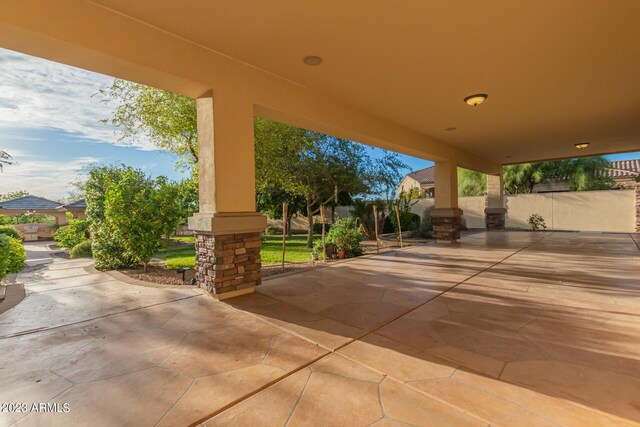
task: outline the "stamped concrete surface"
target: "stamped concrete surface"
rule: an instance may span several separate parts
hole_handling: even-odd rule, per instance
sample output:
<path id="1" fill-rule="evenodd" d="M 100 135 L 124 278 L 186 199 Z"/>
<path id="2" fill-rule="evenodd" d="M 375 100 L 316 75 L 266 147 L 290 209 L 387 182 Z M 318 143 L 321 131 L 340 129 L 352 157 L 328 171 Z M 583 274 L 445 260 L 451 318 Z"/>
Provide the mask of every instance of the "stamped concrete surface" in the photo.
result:
<path id="1" fill-rule="evenodd" d="M 52 260 L 43 269 L 22 275 L 28 295 L 19 305 L 0 315 L 0 344 L 4 361 L 0 367 L 0 402 L 34 402 L 69 403 L 69 413 L 0 413 L 0 425 L 157 425 L 176 426 L 197 424 L 255 426 L 305 425 L 384 426 L 423 425 L 538 426 L 635 425 L 640 424 L 640 252 L 631 236 L 608 234 L 495 232 L 465 236 L 459 245 L 415 247 L 266 281 L 256 293 L 220 303 L 194 289 L 146 287 L 125 283 L 91 269 L 87 261 Z"/>

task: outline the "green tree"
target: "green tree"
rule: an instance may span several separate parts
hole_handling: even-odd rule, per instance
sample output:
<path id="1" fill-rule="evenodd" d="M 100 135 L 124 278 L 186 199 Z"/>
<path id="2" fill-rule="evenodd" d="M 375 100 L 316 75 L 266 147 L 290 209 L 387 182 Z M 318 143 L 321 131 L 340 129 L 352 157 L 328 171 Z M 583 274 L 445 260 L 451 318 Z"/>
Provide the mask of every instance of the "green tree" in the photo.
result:
<path id="1" fill-rule="evenodd" d="M 29 194 L 30 193 L 25 190 L 19 190 L 11 192 L 5 193 L 0 194 L 0 201 L 12 200 L 18 198 L 23 197 L 29 195 Z"/>
<path id="2" fill-rule="evenodd" d="M 176 228 L 180 220 L 180 207 L 177 201 L 177 187 L 167 182 L 166 178 L 162 177 L 153 180 L 148 177 L 140 170 L 128 168 L 118 182 L 111 182 L 105 195 L 105 217 L 107 226 L 121 243 L 127 253 L 147 270 L 147 265 L 152 256 L 161 248 L 163 236 L 171 234 Z"/>
<path id="3" fill-rule="evenodd" d="M 146 272 L 148 262 L 161 246 L 163 236 L 171 234 L 176 228 L 180 221 L 181 208 L 177 199 L 178 187 L 170 183 L 163 177 L 153 179 L 144 174 L 142 170 L 123 165 L 92 168 L 87 185 L 87 216 L 90 223 L 93 239 L 93 255 L 98 268 L 115 268 L 142 264 Z"/>
<path id="4" fill-rule="evenodd" d="M 304 210 L 307 217 L 307 246 L 311 248 L 313 244 L 313 217 L 319 213 L 321 204 L 327 206 L 342 194 L 374 193 L 385 190 L 399 179 L 399 171 L 404 165 L 395 153 L 385 152 L 378 158 L 373 158 L 371 151 L 368 147 L 346 140 L 262 119 L 256 119 L 256 142 L 255 146 L 256 160 L 256 187 L 259 201 L 263 191 L 279 191 L 281 198 L 289 198 L 291 204 L 299 197 L 304 198 Z"/>
<path id="5" fill-rule="evenodd" d="M 73 219 L 69 219 L 66 225 L 64 225 L 58 228 L 54 235 L 54 239 L 57 243 L 57 245 L 69 250 L 88 238 L 89 223 L 87 220 Z"/>
<path id="6" fill-rule="evenodd" d="M 178 166 L 189 169 L 197 166 L 198 159 L 196 102 L 192 98 L 140 84 L 119 79 L 115 79 L 110 88 L 99 91 L 102 101 L 109 104 L 115 104 L 113 116 L 102 121 L 117 127 L 120 133 L 120 140 L 125 142 L 143 135 L 149 138 L 154 145 L 160 149 L 169 151 L 178 155 L 180 159 Z"/>
<path id="7" fill-rule="evenodd" d="M 569 159 L 512 165 L 504 167 L 504 174 L 505 190 L 508 194 L 531 193 L 535 185 L 539 183 L 554 181 L 567 181 L 570 191 L 584 191 L 610 189 L 613 184 L 613 180 L 602 172 L 611 164 L 603 157 L 594 157 Z"/>
<path id="8" fill-rule="evenodd" d="M 482 196 L 486 191 L 486 175 L 482 173 L 467 169 L 461 168 L 457 168 L 458 180 L 458 196 Z"/>
<path id="9" fill-rule="evenodd" d="M 0 150 L 0 171 L 2 171 L 4 165 L 8 165 L 12 164 L 11 159 L 13 158 L 7 152 Z"/>
<path id="10" fill-rule="evenodd" d="M 305 210 L 309 218 L 309 245 L 312 245 L 313 225 L 313 215 L 319 211 L 320 204 L 331 203 L 336 193 L 389 192 L 400 178 L 398 171 L 406 167 L 395 153 L 386 152 L 373 159 L 368 148 L 349 141 L 262 119 L 255 118 L 256 155 L 256 188 L 258 205 L 262 205 L 275 212 L 275 201 L 289 201 L 290 206 L 297 206 L 299 196 L 306 200 Z M 197 122 L 195 101 L 190 98 L 131 82 L 116 79 L 110 88 L 98 92 L 106 103 L 115 103 L 114 115 L 105 122 L 116 126 L 120 131 L 121 140 L 128 140 L 145 134 L 156 147 L 176 153 L 180 158 L 180 166 L 191 167 L 197 174 Z"/>
<path id="11" fill-rule="evenodd" d="M 92 249 L 96 268 L 103 270 L 125 267 L 135 267 L 137 260 L 127 252 L 122 241 L 108 223 L 106 215 L 106 193 L 113 183 L 121 180 L 124 173 L 128 168 L 124 165 L 95 165 L 87 168 L 88 178 L 85 184 L 86 215 L 89 222 L 92 239 Z"/>
<path id="12" fill-rule="evenodd" d="M 518 164 L 505 166 L 503 170 L 505 191 L 508 194 L 533 193 L 534 186 L 540 183 L 558 181 L 566 182 L 571 191 L 584 191 L 610 189 L 613 185 L 612 179 L 604 174 L 604 170 L 610 165 L 609 161 L 603 157 L 591 157 L 587 158 L 581 158 Z M 486 193 L 486 175 L 474 171 L 458 168 L 458 195 L 463 196 L 477 196 Z"/>

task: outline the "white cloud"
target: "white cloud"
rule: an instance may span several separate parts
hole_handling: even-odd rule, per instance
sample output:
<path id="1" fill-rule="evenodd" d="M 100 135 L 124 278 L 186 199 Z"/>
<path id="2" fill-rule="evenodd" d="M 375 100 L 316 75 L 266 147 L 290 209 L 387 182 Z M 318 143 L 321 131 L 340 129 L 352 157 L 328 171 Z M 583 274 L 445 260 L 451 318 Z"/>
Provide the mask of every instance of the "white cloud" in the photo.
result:
<path id="1" fill-rule="evenodd" d="M 83 167 L 97 162 L 101 159 L 93 157 L 80 157 L 64 161 L 50 161 L 42 160 L 26 155 L 24 160 L 5 168 L 0 180 L 0 193 L 5 193 L 23 189 L 34 195 L 60 201 L 68 197 L 69 183 L 77 180 L 82 174 Z"/>
<path id="2" fill-rule="evenodd" d="M 40 128 L 49 128 L 60 129 L 78 136 L 108 143 L 118 143 L 113 127 L 100 122 L 100 120 L 110 118 L 112 111 L 112 107 L 101 102 L 99 96 L 94 96 L 99 90 L 109 88 L 114 78 L 65 65 L 29 56 L 0 48 L 0 128 L 7 127 L 27 129 Z M 137 140 L 130 143 L 138 148 L 146 150 L 155 148 L 146 140 Z"/>

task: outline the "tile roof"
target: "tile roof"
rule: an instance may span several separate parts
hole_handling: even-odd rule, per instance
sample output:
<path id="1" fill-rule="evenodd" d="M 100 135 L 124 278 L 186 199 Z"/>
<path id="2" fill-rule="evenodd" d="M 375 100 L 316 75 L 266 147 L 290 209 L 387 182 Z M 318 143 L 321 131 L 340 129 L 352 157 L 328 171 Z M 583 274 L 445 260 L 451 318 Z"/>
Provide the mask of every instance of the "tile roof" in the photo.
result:
<path id="1" fill-rule="evenodd" d="M 640 175 L 640 159 L 633 159 L 629 160 L 612 161 L 610 167 L 605 170 L 605 174 L 610 177 L 613 178 L 632 177 Z"/>
<path id="2" fill-rule="evenodd" d="M 85 199 L 81 199 L 71 203 L 64 206 L 66 208 L 81 208 L 83 209 L 87 207 Z"/>
<path id="3" fill-rule="evenodd" d="M 0 209 L 11 210 L 55 210 L 61 207 L 62 203 L 35 196 L 30 195 L 19 198 L 0 202 Z"/>
<path id="4" fill-rule="evenodd" d="M 425 184 L 434 183 L 434 170 L 435 172 L 434 166 L 413 172 L 406 175 L 412 178 L 421 183 Z"/>

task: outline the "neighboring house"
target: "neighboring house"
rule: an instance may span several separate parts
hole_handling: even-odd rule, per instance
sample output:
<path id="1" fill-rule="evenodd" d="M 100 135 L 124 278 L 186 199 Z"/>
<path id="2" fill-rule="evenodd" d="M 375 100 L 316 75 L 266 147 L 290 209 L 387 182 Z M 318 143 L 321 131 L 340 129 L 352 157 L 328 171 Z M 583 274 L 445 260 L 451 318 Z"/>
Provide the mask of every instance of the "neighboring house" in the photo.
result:
<path id="1" fill-rule="evenodd" d="M 605 169 L 604 175 L 613 178 L 614 188 L 634 188 L 640 175 L 640 159 L 632 159 L 628 160 L 612 161 L 609 168 Z M 550 181 L 534 185 L 533 189 L 533 193 L 562 192 L 570 191 L 568 183 L 561 180 Z"/>
<path id="2" fill-rule="evenodd" d="M 612 161 L 610 168 L 606 169 L 606 174 L 612 178 L 615 183 L 615 186 L 619 188 L 632 188 L 636 186 L 637 181 L 640 176 L 640 159 L 632 159 L 630 160 Z"/>
<path id="3" fill-rule="evenodd" d="M 403 179 L 399 185 L 397 190 L 399 194 L 403 192 L 407 192 L 413 189 L 418 189 L 421 195 L 428 198 L 434 197 L 435 186 L 434 175 L 434 166 L 409 173 Z"/>

